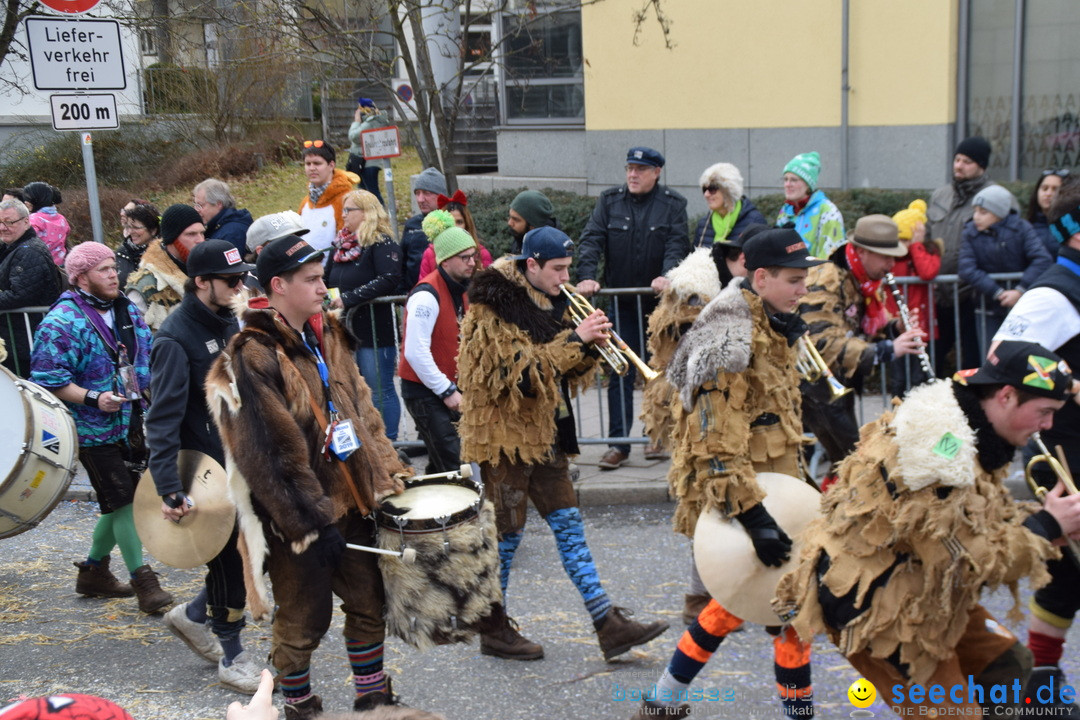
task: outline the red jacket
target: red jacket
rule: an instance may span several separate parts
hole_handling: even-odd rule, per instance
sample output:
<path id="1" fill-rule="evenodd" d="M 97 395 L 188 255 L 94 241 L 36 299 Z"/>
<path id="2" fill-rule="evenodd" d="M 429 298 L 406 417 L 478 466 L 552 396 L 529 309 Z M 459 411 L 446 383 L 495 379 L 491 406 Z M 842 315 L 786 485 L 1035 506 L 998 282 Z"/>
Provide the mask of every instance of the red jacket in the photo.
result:
<path id="1" fill-rule="evenodd" d="M 926 249 L 923 242 L 908 243 L 908 255 L 896 261 L 893 271 L 895 277 L 913 277 L 917 275 L 919 279 L 928 283 L 937 277 L 941 266 L 941 256 Z M 900 286 L 906 298 L 910 311 L 918 310 L 920 327 L 932 338 L 938 338 L 936 322 L 932 332 L 930 326 L 929 289 L 927 284 L 917 283 Z M 894 297 L 889 293 L 886 298 L 887 306 L 891 314 L 898 317 L 899 313 Z"/>

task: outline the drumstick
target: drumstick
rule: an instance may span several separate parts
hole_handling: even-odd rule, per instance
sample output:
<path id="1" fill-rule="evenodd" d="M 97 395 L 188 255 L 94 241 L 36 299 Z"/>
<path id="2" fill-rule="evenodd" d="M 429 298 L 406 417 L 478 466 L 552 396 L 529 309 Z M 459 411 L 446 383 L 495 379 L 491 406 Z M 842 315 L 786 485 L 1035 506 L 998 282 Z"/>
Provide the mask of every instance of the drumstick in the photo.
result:
<path id="1" fill-rule="evenodd" d="M 347 543 L 346 548 L 372 553 L 400 557 L 405 564 L 414 564 L 416 557 L 416 550 L 412 548 L 407 548 L 403 551 L 396 551 L 377 548 L 349 543 Z"/>
<path id="2" fill-rule="evenodd" d="M 467 464 L 462 464 L 458 470 L 432 474 L 409 477 L 407 482 L 415 482 L 421 480 L 428 480 L 442 478 L 460 478 L 467 479 L 472 477 L 473 471 L 471 465 Z"/>

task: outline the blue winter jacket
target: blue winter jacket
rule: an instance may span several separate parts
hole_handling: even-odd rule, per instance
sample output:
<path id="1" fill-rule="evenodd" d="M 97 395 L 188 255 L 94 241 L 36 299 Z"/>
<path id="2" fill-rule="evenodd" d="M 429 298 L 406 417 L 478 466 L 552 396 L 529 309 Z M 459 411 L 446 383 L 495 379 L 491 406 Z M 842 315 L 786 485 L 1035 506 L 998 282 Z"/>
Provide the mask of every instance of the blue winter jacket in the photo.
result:
<path id="1" fill-rule="evenodd" d="M 1023 277 L 1015 289 L 1023 290 L 1030 287 L 1053 262 L 1043 243 L 1031 225 L 1014 211 L 1006 217 L 982 232 L 977 230 L 972 219 L 964 225 L 958 263 L 958 273 L 961 280 L 971 285 L 991 300 L 1006 287 L 988 276 L 992 273 L 1023 272 Z"/>
<path id="2" fill-rule="evenodd" d="M 206 239 L 222 239 L 231 242 L 240 252 L 242 256 L 247 253 L 246 240 L 247 230 L 253 222 L 253 218 L 248 210 L 235 208 L 223 208 L 221 212 L 206 225 Z"/>

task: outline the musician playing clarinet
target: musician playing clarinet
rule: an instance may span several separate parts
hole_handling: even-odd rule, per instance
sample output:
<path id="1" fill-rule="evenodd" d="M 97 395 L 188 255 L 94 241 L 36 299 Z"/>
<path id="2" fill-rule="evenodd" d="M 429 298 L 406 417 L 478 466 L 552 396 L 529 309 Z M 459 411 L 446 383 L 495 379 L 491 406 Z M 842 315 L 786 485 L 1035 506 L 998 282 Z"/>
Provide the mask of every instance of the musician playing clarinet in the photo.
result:
<path id="1" fill-rule="evenodd" d="M 568 456 L 578 453 L 571 394 L 588 383 L 596 364 L 596 342 L 605 343 L 611 323 L 601 310 L 591 312 L 575 325 L 569 321 L 568 298 L 564 293 L 575 245 L 563 231 L 543 226 L 525 234 L 521 255 L 504 257 L 475 275 L 470 288 L 470 306 L 461 327 L 458 381 L 462 393 L 460 431 L 463 461 L 480 463 L 485 488 L 496 509 L 502 590 L 505 599 L 511 565 L 525 528 L 527 503 L 530 499 L 554 534 L 563 566 L 586 603 L 606 661 L 656 637 L 669 627 L 662 621 L 643 623 L 632 620 L 630 611 L 613 605 L 601 583 L 584 535 L 583 521 L 568 470 Z M 524 637 L 504 612 L 496 625 L 481 635 L 481 653 L 507 659 L 531 660 L 543 657 L 543 646 Z"/>
<path id="2" fill-rule="evenodd" d="M 1074 367 L 1080 366 L 1080 183 L 1064 186 L 1050 209 L 1051 234 L 1059 244 L 1056 261 L 1020 298 L 1010 311 L 993 340 L 1022 340 L 1038 343 L 1058 353 Z M 1030 604 L 1028 646 L 1034 656 L 1033 683 L 1053 677 L 1058 685 L 1068 683 L 1059 666 L 1067 633 L 1080 607 L 1080 571 L 1074 558 L 1061 558 L 1048 562 L 1051 582 L 1036 592 Z M 1053 427 L 1042 433 L 1042 438 L 1052 452 L 1056 446 L 1062 447 L 1068 465 L 1075 477 L 1080 471 L 1080 405 L 1071 401 L 1055 414 Z M 1058 480 L 1043 462 L 1033 468 L 1034 479 L 1043 487 L 1051 488 Z M 1080 718 L 1080 710 L 1075 704 L 1055 702 L 1051 705 L 1065 708 L 1056 717 Z M 1025 461 L 1035 453 L 1030 447 L 1025 449 Z"/>
<path id="3" fill-rule="evenodd" d="M 1043 509 L 1015 502 L 1003 484 L 1016 450 L 1036 432 L 1051 428 L 1054 413 L 1073 397 L 1076 385 L 1069 367 L 1058 355 L 1034 343 L 1003 341 L 980 368 L 962 371 L 952 378 L 914 387 L 896 409 L 863 426 L 858 448 L 841 463 L 838 481 L 822 499 L 822 515 L 804 531 L 798 567 L 779 581 L 774 608 L 806 642 L 823 632 L 901 716 L 926 714 L 965 716 L 1022 714 L 1031 707 L 1021 689 L 1031 670 L 1031 653 L 980 605 L 982 589 L 1006 585 L 1017 599 L 1019 581 L 1026 577 L 1034 588 L 1047 583 L 1046 560 L 1061 556 L 1055 546 L 1080 533 L 1080 495 L 1065 495 L 1061 483 L 1047 495 Z M 1044 698 L 1061 690 L 1058 684 L 1039 691 Z"/>
<path id="4" fill-rule="evenodd" d="M 808 292 L 800 304 L 799 311 L 809 328 L 810 338 L 837 379 L 860 394 L 866 378 L 875 367 L 899 357 L 916 354 L 922 350 L 925 336 L 918 324 L 917 312 L 912 311 L 912 326 L 907 330 L 888 313 L 886 300 L 889 291 L 882 280 L 892 269 L 897 258 L 905 256 L 908 250 L 900 243 L 898 225 L 886 215 L 869 215 L 859 219 L 843 245 L 833 252 L 826 263 L 811 270 L 807 282 Z M 823 492 L 834 482 L 836 465 L 852 451 L 859 437 L 854 392 L 833 400 L 826 383 L 802 383 L 804 421 L 825 448 L 832 465 L 822 485 Z"/>

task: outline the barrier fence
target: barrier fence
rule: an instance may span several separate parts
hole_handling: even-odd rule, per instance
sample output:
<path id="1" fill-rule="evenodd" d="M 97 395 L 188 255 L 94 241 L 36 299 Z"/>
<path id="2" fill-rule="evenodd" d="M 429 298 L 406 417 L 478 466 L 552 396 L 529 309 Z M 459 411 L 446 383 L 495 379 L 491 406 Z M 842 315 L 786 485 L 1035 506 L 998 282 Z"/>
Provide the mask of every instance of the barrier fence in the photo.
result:
<path id="1" fill-rule="evenodd" d="M 982 296 L 974 297 L 971 290 L 961 289 L 958 275 L 942 275 L 929 284 L 913 277 L 900 277 L 895 280 L 900 287 L 929 286 L 930 304 L 929 326 L 933 328 L 950 328 L 951 338 L 930 338 L 927 351 L 934 366 L 940 368 L 945 364 L 938 359 L 939 347 L 956 348 L 956 367 L 976 367 L 985 355 L 990 341 L 1004 314 L 995 312 L 994 303 Z M 593 392 L 580 395 L 573 401 L 579 441 L 581 445 L 616 444 L 646 444 L 648 439 L 631 431 L 634 426 L 640 428 L 640 377 L 635 391 L 628 383 L 620 387 L 620 378 L 603 367 Z M 644 343 L 647 315 L 655 304 L 655 296 L 650 288 L 613 288 L 602 290 L 589 300 L 612 318 L 616 332 L 645 360 Z M 887 365 L 878 366 L 865 383 L 857 404 L 860 422 L 864 422 L 868 403 L 877 411 L 888 405 L 891 396 L 900 395 L 920 378 L 918 359 L 908 357 Z M 4 365 L 23 378 L 29 374 L 13 351 L 13 338 L 19 334 L 28 339 L 32 338 L 30 315 L 47 312 L 48 308 L 36 307 L 0 311 L 0 328 L 10 356 Z M 609 404 L 621 402 L 620 398 L 631 398 L 632 407 L 625 411 L 622 425 L 613 435 L 608 410 Z M 367 311 L 374 326 L 373 304 L 394 304 L 400 313 L 407 296 L 392 296 L 379 299 L 357 311 Z M 989 275 L 1008 289 L 1020 280 L 1022 272 Z M 394 446 L 406 448 L 424 446 L 418 439 L 399 439 Z M 366 378 L 373 387 L 383 382 L 381 363 L 375 363 L 375 378 Z M 943 308 L 949 308 L 951 318 L 936 317 L 935 302 L 944 299 Z M 398 435 L 410 431 L 410 424 L 402 413 Z M 395 329 L 395 353 L 400 354 L 401 337 Z M 403 405 L 395 382 L 399 406 Z M 378 393 L 372 393 L 378 407 Z M 977 358 L 966 357 L 974 352 Z"/>

